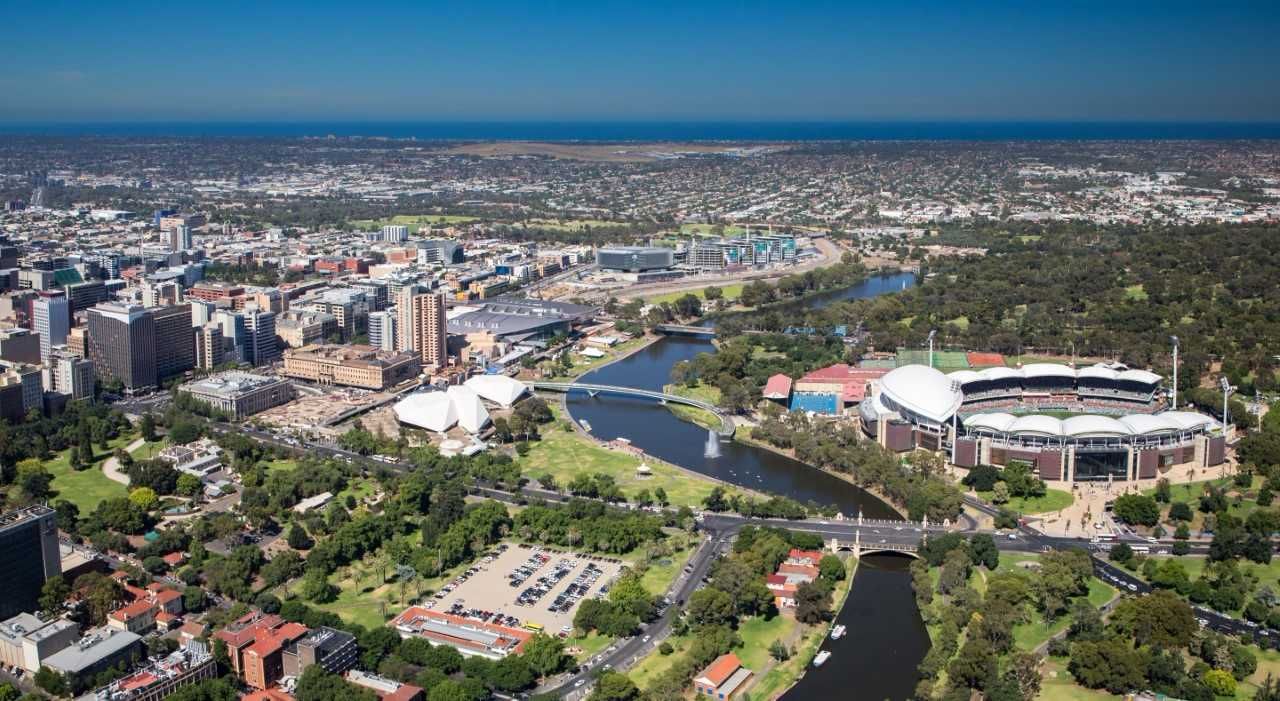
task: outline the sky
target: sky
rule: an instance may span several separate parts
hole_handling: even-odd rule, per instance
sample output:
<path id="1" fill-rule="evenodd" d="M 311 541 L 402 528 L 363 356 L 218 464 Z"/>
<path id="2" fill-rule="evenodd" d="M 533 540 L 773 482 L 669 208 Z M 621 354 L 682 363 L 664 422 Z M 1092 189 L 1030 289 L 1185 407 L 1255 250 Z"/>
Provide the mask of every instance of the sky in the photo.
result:
<path id="1" fill-rule="evenodd" d="M 1087 1 L 953 2 L 770 2 L 699 0 L 679 2 L 416 2 L 235 2 L 76 2 L 7 0 L 5 47 L 0 54 L 0 122 L 163 121 L 562 121 L 586 120 L 785 121 L 1280 121 L 1280 2 Z"/>

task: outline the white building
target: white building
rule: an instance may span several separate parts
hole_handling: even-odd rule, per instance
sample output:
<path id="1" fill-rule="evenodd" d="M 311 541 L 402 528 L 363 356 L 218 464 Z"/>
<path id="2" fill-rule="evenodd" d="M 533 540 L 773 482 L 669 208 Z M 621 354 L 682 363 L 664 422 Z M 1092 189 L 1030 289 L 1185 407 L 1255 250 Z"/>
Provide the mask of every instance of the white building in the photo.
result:
<path id="1" fill-rule="evenodd" d="M 33 327 L 40 337 L 41 360 L 48 366 L 52 347 L 65 344 L 70 330 L 71 313 L 69 300 L 65 296 L 47 297 L 41 296 L 32 302 L 33 316 Z"/>
<path id="2" fill-rule="evenodd" d="M 450 386 L 445 392 L 431 391 L 414 393 L 397 403 L 393 409 L 401 422 L 442 434 L 456 425 L 473 434 L 480 433 L 489 422 L 489 415 L 476 391 L 464 385 Z"/>

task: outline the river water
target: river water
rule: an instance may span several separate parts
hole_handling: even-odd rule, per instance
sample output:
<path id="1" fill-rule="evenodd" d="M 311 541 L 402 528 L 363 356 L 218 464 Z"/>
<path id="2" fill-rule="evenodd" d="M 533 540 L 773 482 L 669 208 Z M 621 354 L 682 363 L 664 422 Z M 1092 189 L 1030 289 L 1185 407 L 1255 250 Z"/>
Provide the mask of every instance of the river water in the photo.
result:
<path id="1" fill-rule="evenodd" d="M 788 496 L 799 501 L 834 505 L 850 517 L 861 511 L 867 518 L 897 518 L 896 512 L 877 497 L 841 479 L 774 452 L 730 441 L 721 443 L 719 457 L 704 457 L 708 430 L 675 417 L 668 409 L 652 400 L 571 392 L 566 399 L 572 417 L 589 422 L 595 436 L 607 440 L 622 436 L 647 453 L 674 464 L 740 486 Z M 865 557 L 854 580 L 848 600 L 836 619 L 849 629 L 842 641 L 826 641 L 824 648 L 835 653 L 823 668 L 810 668 L 799 684 L 783 696 L 788 701 L 818 701 L 837 698 L 874 700 L 910 698 L 917 680 L 915 668 L 930 646 L 914 602 L 906 559 L 894 556 Z M 673 364 L 715 349 L 709 340 L 672 336 L 660 340 L 625 359 L 584 375 L 582 381 L 660 391 L 668 383 Z M 801 305 L 814 310 L 842 300 L 871 297 L 904 289 L 916 281 L 912 273 L 875 276 L 852 287 L 811 297 Z"/>

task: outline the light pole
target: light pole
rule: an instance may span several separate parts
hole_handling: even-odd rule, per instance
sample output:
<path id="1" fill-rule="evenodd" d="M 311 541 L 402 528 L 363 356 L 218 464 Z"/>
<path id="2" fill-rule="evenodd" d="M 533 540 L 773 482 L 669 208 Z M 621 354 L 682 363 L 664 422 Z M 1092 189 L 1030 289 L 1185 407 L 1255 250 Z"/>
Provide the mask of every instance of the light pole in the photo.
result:
<path id="1" fill-rule="evenodd" d="M 930 331 L 928 336 L 929 352 L 929 367 L 934 368 L 934 360 L 933 355 L 934 341 L 936 334 L 936 329 Z"/>
<path id="2" fill-rule="evenodd" d="M 1177 400 L 1178 378 L 1178 364 L 1179 342 L 1178 336 L 1170 336 L 1173 346 L 1173 376 L 1172 399 L 1172 409 L 1177 411 L 1178 405 Z"/>
<path id="3" fill-rule="evenodd" d="M 1231 393 L 1235 388 L 1230 385 L 1225 376 L 1220 379 L 1220 384 L 1223 391 L 1223 410 L 1222 429 L 1224 436 L 1226 435 L 1228 418 L 1228 399 Z"/>
<path id="4" fill-rule="evenodd" d="M 1076 365 L 1076 345 L 1073 339 L 1070 343 L 1072 352 L 1071 366 L 1073 369 Z"/>

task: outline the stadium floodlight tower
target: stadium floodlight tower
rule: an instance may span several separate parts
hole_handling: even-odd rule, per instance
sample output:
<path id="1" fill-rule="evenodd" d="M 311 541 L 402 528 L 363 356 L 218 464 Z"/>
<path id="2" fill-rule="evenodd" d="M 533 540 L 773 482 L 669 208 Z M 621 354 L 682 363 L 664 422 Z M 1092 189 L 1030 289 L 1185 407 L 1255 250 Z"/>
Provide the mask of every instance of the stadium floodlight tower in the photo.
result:
<path id="1" fill-rule="evenodd" d="M 1179 340 L 1177 336 L 1173 334 L 1170 338 L 1173 348 L 1173 371 L 1172 394 L 1172 409 L 1177 411 L 1178 366 Z"/>
<path id="2" fill-rule="evenodd" d="M 929 350 L 928 360 L 929 358 L 929 367 L 934 368 L 934 342 L 936 335 L 936 329 L 934 329 L 929 332 L 928 338 Z"/>
<path id="3" fill-rule="evenodd" d="M 1223 411 L 1222 428 L 1224 436 L 1226 435 L 1228 418 L 1228 400 L 1230 395 L 1236 388 L 1230 385 L 1228 380 L 1225 376 L 1220 379 L 1220 384 L 1223 391 Z"/>

